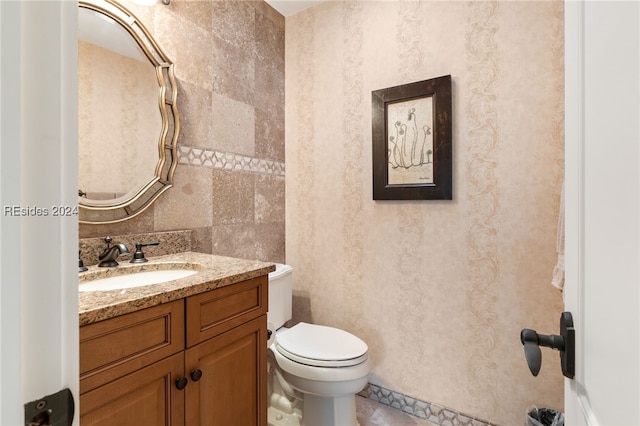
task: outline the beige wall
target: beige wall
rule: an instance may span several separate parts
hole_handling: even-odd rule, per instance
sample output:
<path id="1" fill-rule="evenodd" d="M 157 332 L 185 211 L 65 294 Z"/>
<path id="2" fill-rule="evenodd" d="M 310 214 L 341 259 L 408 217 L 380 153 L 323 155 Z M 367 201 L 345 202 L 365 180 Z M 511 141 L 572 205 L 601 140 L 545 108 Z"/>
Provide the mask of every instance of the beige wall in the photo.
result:
<path id="1" fill-rule="evenodd" d="M 175 173 L 175 186 L 161 196 L 149 210 L 130 220 L 110 225 L 80 225 L 80 237 L 87 237 L 186 229 L 194 230 L 193 250 L 204 252 L 270 261 L 284 262 L 284 18 L 263 2 L 172 0 L 168 7 L 160 3 L 151 7 L 138 6 L 128 1 L 122 2 L 146 25 L 175 66 L 179 89 L 178 104 L 182 128 L 179 139 L 180 162 Z"/>
<path id="2" fill-rule="evenodd" d="M 502 425 L 522 424 L 527 405 L 563 408 L 563 383 L 556 351 L 544 350 L 542 371 L 536 379 L 528 371 L 519 337 L 521 328 L 533 328 L 544 334 L 557 333 L 562 295 L 549 284 L 556 254 L 556 228 L 563 169 L 563 2 L 446 2 L 353 1 L 325 3 L 286 19 L 286 222 L 287 260 L 295 269 L 295 318 L 345 328 L 362 337 L 369 345 L 373 367 L 371 383 Z M 372 201 L 371 164 L 371 91 L 449 74 L 453 80 L 453 135 L 454 201 Z"/>
<path id="3" fill-rule="evenodd" d="M 152 178 L 159 158 L 148 153 L 157 152 L 158 140 L 162 126 L 158 105 L 158 84 L 155 69 L 147 59 L 141 55 L 140 60 L 129 57 L 90 43 L 79 41 L 78 45 L 79 127 L 78 131 L 79 149 L 79 188 L 85 191 L 91 199 L 112 199 L 125 194 L 132 190 L 137 191 Z M 122 156 L 111 153 L 122 152 Z M 98 116 L 94 111 L 101 111 Z"/>

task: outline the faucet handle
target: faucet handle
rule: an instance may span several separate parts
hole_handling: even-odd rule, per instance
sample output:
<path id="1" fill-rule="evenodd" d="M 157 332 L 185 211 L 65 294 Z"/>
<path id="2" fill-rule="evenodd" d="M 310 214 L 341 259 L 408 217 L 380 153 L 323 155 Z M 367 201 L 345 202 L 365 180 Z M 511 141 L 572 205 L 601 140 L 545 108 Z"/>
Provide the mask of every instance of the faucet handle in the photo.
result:
<path id="1" fill-rule="evenodd" d="M 82 260 L 81 256 L 81 252 L 79 249 L 79 272 L 84 272 L 88 270 L 88 268 L 84 266 L 83 260 Z"/>
<path id="2" fill-rule="evenodd" d="M 142 250 L 143 247 L 150 246 L 155 246 L 159 245 L 159 241 L 154 241 L 156 242 L 142 243 L 139 242 L 135 244 L 135 246 L 136 250 L 130 263 L 143 263 L 148 261 L 145 256 Z"/>
<path id="3" fill-rule="evenodd" d="M 103 239 L 107 245 L 107 246 L 98 257 L 99 262 L 98 267 L 115 267 L 119 265 L 116 260 L 119 255 L 123 253 L 130 253 L 126 245 L 122 243 L 117 243 L 112 246 L 109 244 L 113 241 L 111 237 L 108 236 Z"/>

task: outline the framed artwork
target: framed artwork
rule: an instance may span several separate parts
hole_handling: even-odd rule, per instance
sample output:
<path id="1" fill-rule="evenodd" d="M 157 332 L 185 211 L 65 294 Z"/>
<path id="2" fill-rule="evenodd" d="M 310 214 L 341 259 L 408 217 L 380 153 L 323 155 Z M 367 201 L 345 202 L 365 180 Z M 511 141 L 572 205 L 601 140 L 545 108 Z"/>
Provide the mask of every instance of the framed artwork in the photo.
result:
<path id="1" fill-rule="evenodd" d="M 373 200 L 452 200 L 452 126 L 451 75 L 436 78 L 384 89 L 372 91 Z"/>

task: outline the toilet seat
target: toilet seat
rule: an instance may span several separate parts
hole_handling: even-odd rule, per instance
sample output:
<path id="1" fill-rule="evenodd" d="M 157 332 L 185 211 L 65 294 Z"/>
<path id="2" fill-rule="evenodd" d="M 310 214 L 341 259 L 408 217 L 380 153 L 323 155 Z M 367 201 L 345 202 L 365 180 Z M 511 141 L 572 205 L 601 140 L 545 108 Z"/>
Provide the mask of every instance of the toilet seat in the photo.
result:
<path id="1" fill-rule="evenodd" d="M 275 345 L 279 353 L 292 361 L 302 364 L 317 367 L 327 367 L 334 368 L 355 366 L 364 362 L 368 359 L 368 346 L 360 339 L 352 334 L 340 329 L 301 322 L 289 329 L 277 334 Z"/>

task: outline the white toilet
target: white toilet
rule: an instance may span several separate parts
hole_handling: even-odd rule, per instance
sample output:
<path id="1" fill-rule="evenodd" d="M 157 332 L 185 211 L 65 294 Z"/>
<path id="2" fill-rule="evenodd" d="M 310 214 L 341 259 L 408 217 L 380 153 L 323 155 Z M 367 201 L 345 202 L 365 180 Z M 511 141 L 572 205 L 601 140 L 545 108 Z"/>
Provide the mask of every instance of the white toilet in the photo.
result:
<path id="1" fill-rule="evenodd" d="M 370 366 L 367 353 L 368 347 L 361 339 L 341 329 L 305 323 L 300 323 L 288 329 L 282 326 L 292 317 L 292 266 L 276 264 L 276 271 L 269 274 L 269 296 L 268 327 L 273 333 L 269 340 L 268 363 L 268 426 L 357 426 L 355 395 L 367 385 Z"/>

